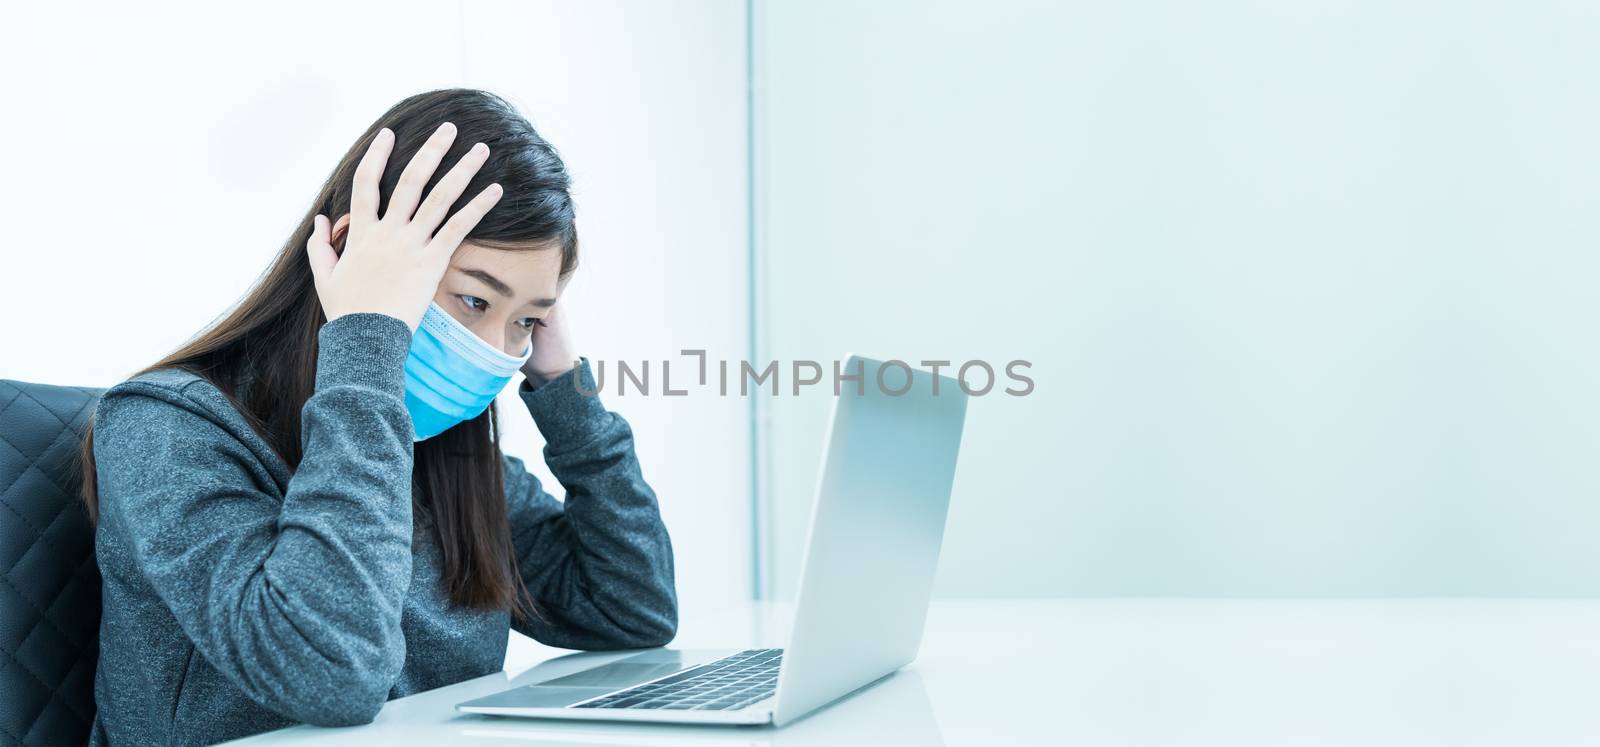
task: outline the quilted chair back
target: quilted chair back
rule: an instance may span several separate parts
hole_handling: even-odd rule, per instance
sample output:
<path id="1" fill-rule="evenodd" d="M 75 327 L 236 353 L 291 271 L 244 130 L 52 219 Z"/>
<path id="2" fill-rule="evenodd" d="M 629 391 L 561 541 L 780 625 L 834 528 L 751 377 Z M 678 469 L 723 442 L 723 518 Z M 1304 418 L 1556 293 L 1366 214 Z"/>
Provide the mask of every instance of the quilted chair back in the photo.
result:
<path id="1" fill-rule="evenodd" d="M 97 662 L 100 613 L 100 577 L 95 560 L 93 532 L 80 498 L 79 450 L 85 426 L 103 389 L 57 386 L 0 379 L 0 745 L 59 745 L 87 743 L 95 709 L 93 682 Z"/>

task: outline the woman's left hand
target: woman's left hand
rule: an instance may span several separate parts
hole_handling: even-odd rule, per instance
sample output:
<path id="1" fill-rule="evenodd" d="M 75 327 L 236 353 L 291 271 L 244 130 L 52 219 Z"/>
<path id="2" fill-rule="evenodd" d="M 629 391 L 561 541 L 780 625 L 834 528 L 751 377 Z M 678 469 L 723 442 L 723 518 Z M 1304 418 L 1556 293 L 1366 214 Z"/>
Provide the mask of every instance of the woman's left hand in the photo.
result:
<path id="1" fill-rule="evenodd" d="M 569 327 L 566 323 L 562 307 L 559 303 L 551 307 L 549 312 L 543 319 L 543 324 L 535 326 L 532 333 L 532 354 L 520 369 L 535 388 L 572 370 L 579 360 Z"/>

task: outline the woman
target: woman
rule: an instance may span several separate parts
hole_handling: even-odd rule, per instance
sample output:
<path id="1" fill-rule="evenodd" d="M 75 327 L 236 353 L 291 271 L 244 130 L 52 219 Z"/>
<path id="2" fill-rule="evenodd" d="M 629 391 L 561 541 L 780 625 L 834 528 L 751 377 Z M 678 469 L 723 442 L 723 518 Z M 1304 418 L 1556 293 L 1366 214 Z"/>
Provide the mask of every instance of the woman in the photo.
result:
<path id="1" fill-rule="evenodd" d="M 509 627 L 550 645 L 581 650 L 660 646 L 674 637 L 677 619 L 671 546 L 652 491 L 642 478 L 626 421 L 602 407 L 586 360 L 577 357 L 557 299 L 576 266 L 577 243 L 568 176 L 558 155 L 508 103 L 486 92 L 457 89 L 413 95 L 384 114 L 348 152 L 271 268 L 233 311 L 184 347 L 103 394 L 85 445 L 85 495 L 95 526 L 104 601 L 92 744 L 209 743 L 294 724 L 347 725 L 371 722 L 385 701 L 502 669 Z M 564 504 L 553 499 L 518 458 L 501 454 L 493 399 L 520 369 L 518 393 L 547 442 L 543 458 L 568 492 Z"/>

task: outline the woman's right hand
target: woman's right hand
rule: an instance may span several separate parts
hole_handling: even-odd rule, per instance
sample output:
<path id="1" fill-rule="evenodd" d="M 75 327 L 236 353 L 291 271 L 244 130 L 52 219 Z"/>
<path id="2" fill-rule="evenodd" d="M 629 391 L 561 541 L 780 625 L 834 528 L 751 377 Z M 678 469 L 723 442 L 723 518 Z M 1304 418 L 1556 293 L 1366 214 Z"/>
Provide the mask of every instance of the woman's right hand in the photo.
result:
<path id="1" fill-rule="evenodd" d="M 380 198 L 379 183 L 394 144 L 394 133 L 385 127 L 376 134 L 354 173 L 350 221 L 342 255 L 332 247 L 329 218 L 316 214 L 307 250 L 317 292 L 328 321 L 350 313 L 375 312 L 400 318 L 415 332 L 438 287 L 454 251 L 501 196 L 501 185 L 491 184 L 460 209 L 441 229 L 440 222 L 488 157 L 488 147 L 480 142 L 470 149 L 419 204 L 422 189 L 438 167 L 456 135 L 456 127 L 447 121 L 430 137 L 404 169 L 381 219 L 377 214 Z"/>

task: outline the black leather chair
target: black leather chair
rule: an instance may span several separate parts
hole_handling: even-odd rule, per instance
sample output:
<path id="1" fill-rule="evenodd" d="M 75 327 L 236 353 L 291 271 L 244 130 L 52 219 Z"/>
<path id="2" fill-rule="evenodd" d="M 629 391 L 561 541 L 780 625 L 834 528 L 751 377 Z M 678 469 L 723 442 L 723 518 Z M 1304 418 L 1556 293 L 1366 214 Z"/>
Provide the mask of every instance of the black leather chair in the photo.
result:
<path id="1" fill-rule="evenodd" d="M 93 532 L 79 494 L 79 451 L 85 426 L 103 389 L 45 385 L 0 379 L 0 745 L 85 745 L 95 711 L 93 684 L 97 661 L 100 614 L 100 577 L 95 560 Z"/>

